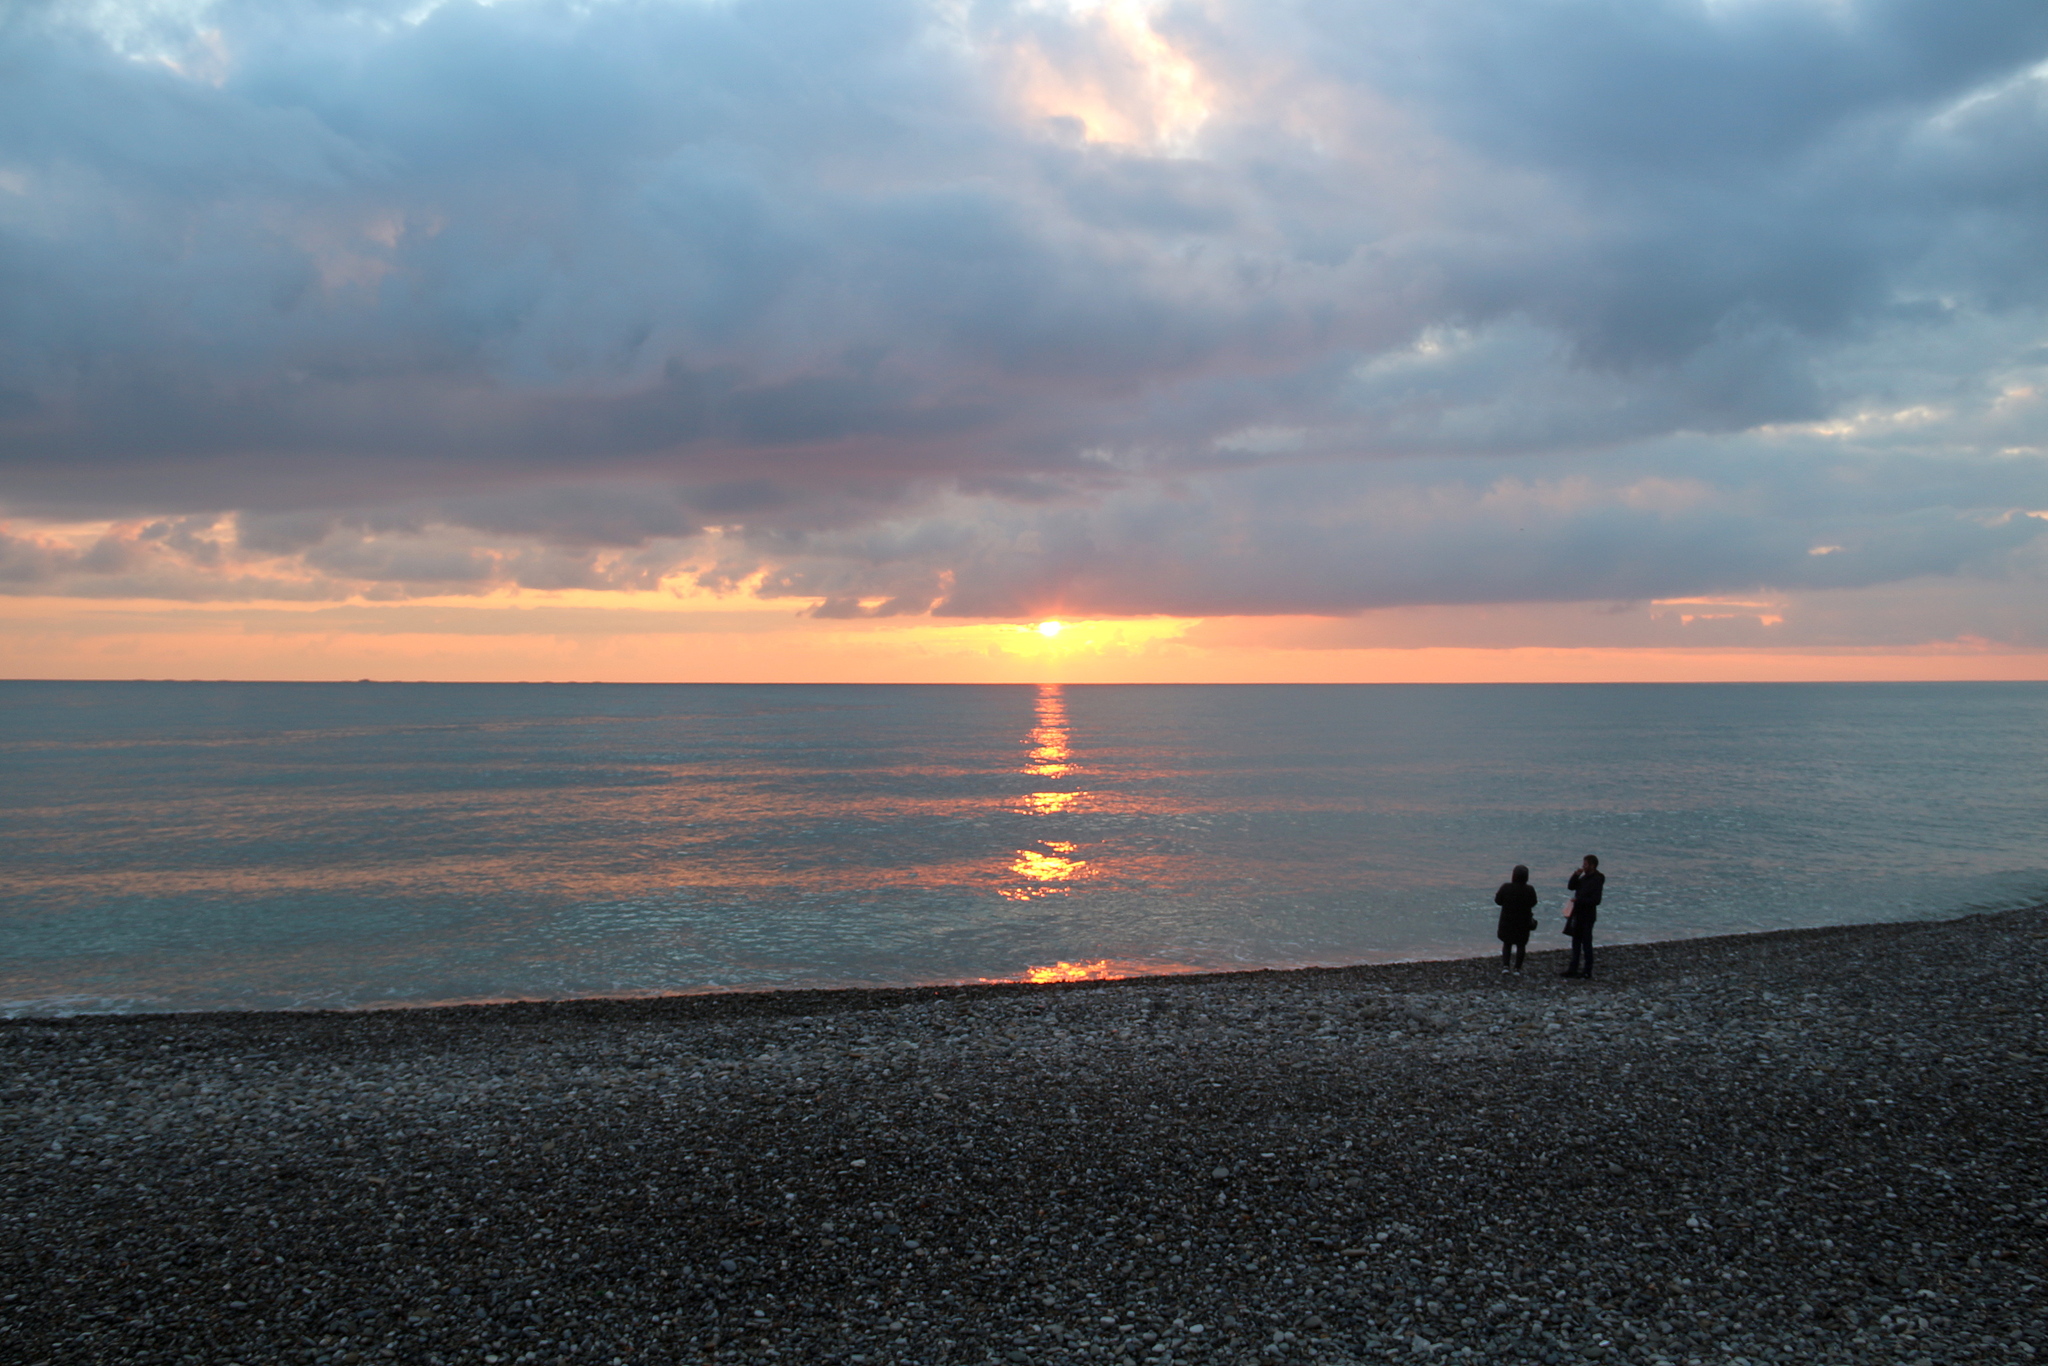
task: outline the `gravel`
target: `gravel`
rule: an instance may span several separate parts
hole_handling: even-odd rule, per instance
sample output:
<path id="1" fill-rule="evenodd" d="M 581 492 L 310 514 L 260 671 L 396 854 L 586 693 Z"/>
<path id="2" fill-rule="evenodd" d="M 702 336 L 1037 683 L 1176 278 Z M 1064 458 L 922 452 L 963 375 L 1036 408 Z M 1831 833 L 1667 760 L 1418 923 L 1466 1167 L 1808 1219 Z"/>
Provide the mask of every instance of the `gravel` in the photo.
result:
<path id="1" fill-rule="evenodd" d="M 1490 960 L 1089 983 L 514 1004 L 393 1012 L 93 1017 L 1 1023 L 0 1361 L 66 1363 L 814 1361 L 868 1363 L 1515 1361 L 1870 1363 L 2048 1362 L 2048 1184 L 2044 1179 L 2048 908 L 1931 923 L 1854 927 L 1602 949 L 1600 980 L 1561 981 L 1554 952 L 1509 978 Z"/>

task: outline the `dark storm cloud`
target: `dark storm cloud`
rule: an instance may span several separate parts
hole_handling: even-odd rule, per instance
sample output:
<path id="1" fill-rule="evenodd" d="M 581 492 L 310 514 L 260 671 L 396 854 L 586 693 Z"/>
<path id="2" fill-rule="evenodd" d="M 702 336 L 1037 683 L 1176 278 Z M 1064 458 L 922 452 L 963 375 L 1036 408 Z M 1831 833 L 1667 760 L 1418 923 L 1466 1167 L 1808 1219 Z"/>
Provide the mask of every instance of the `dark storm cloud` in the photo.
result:
<path id="1" fill-rule="evenodd" d="M 1620 596 L 1982 573 L 2033 534 L 2041 497 L 2040 309 L 2048 279 L 2048 9 L 2015 0 L 1590 0 L 1249 4 L 1113 7 L 796 0 L 400 4 L 17 5 L 0 17 L 0 490 L 17 515 L 133 521 L 100 551 L 16 536 L 0 569 L 12 585 L 121 584 L 180 565 L 201 597 L 297 574 L 321 592 L 647 586 L 678 566 L 822 599 L 822 613 L 1013 612 L 1057 597 L 1120 612 L 1349 611 L 1378 604 Z M 1919 408 L 1932 417 L 1797 454 L 1756 430 Z M 1489 499 L 1578 481 L 1532 529 L 1510 533 Z M 221 535 L 175 545 L 136 526 L 234 513 Z M 1676 478 L 1692 501 L 1649 507 L 1642 489 Z"/>
<path id="2" fill-rule="evenodd" d="M 2048 53 L 2048 10 L 2027 0 L 1873 0 L 1842 4 L 1778 0 L 1540 0 L 1532 5 L 1456 0 L 1432 6 L 1313 4 L 1306 10 L 1316 40 L 1303 54 L 1341 76 L 1415 102 L 1464 145 L 1509 164 L 1542 169 L 1578 191 L 1598 218 L 1566 289 L 1530 297 L 1531 310 L 1563 327 L 1589 354 L 1614 363 L 1685 356 L 1749 314 L 1822 335 L 1884 308 L 1925 249 L 1956 234 L 1959 218 L 1982 211 L 2039 215 L 2044 203 L 2041 82 L 1999 91 Z M 2037 247 L 1973 242 L 1978 289 L 2007 278 L 2038 302 L 2042 281 Z M 1952 106 L 1972 94 L 1990 97 L 1966 112 Z"/>

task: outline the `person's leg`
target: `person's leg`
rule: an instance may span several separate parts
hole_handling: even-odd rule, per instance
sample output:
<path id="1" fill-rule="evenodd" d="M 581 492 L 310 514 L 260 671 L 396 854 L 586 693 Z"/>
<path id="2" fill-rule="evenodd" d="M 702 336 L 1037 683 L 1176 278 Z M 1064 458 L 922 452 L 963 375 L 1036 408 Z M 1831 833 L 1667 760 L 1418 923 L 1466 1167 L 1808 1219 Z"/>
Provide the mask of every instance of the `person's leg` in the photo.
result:
<path id="1" fill-rule="evenodd" d="M 1590 979 L 1593 975 L 1594 959 L 1593 936 L 1590 927 L 1583 938 L 1584 946 L 1584 960 L 1582 976 Z"/>
<path id="2" fill-rule="evenodd" d="M 1582 975 L 1581 966 L 1587 942 L 1586 936 L 1581 933 L 1574 933 L 1571 937 L 1571 950 L 1569 964 L 1564 975 L 1574 977 Z"/>
<path id="3" fill-rule="evenodd" d="M 1514 946 L 1515 952 L 1514 968 L 1517 972 L 1521 971 L 1526 955 L 1527 943 L 1524 941 Z"/>
<path id="4" fill-rule="evenodd" d="M 1512 945 L 1503 941 L 1501 955 L 1501 964 L 1503 973 L 1511 969 Z"/>

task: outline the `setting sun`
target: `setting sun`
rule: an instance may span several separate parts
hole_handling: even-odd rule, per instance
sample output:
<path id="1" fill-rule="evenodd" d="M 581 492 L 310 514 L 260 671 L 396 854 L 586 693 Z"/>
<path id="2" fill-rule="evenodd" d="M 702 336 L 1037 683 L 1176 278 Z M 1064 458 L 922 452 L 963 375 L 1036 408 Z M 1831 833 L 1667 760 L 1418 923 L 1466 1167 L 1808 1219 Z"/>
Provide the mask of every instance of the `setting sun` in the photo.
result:
<path id="1" fill-rule="evenodd" d="M 1040 622 L 1035 629 L 1043 636 L 1050 638 L 1058 636 L 1065 628 L 1062 622 L 1054 620 Z"/>

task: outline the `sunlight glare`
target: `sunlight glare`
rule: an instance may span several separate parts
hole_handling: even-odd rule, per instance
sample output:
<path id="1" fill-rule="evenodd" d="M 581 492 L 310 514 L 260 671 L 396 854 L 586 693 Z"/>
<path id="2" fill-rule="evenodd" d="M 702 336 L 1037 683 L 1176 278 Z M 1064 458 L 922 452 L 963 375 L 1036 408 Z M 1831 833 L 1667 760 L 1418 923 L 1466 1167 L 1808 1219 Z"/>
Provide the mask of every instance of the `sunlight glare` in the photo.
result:
<path id="1" fill-rule="evenodd" d="M 978 979 L 986 983 L 1017 982 L 1041 984 L 1121 980 L 1135 977 L 1199 973 L 1214 970 L 1195 965 L 1168 961 L 1104 958 L 1092 960 L 1068 961 L 1029 966 L 1016 976 Z"/>
<path id="2" fill-rule="evenodd" d="M 1001 51 L 1025 108 L 1037 119 L 1068 121 L 1086 142 L 1141 150 L 1173 156 L 1190 156 L 1211 113 L 1212 84 L 1191 57 L 1162 36 L 1153 24 L 1163 6 L 1156 0 L 1071 0 L 1065 16 L 1065 42 L 1045 44 L 1028 37 Z"/>
<path id="3" fill-rule="evenodd" d="M 1023 980 L 1034 983 L 1046 983 L 1097 980 L 1113 980 L 1122 975 L 1115 964 L 1108 960 L 1096 960 L 1092 962 L 1071 962 L 1063 961 L 1049 965 L 1028 967 L 1023 974 Z"/>

